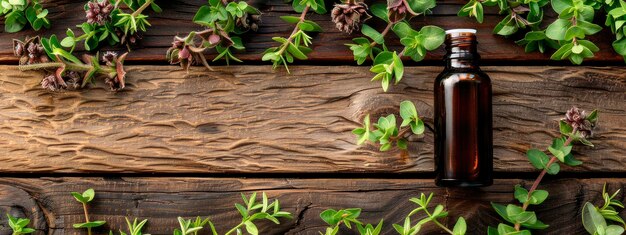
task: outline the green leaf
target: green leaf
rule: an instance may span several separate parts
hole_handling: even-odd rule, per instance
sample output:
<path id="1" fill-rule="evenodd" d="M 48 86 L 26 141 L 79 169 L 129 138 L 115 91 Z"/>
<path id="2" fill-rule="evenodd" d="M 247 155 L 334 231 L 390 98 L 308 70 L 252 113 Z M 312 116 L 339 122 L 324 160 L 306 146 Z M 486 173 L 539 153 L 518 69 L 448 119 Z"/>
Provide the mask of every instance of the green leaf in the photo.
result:
<path id="1" fill-rule="evenodd" d="M 539 150 L 535 149 L 529 149 L 527 152 L 527 156 L 530 162 L 535 168 L 540 169 L 544 169 L 549 161 L 549 157 L 543 152 Z"/>
<path id="2" fill-rule="evenodd" d="M 558 19 L 552 23 L 547 27 L 546 32 L 546 36 L 551 39 L 556 40 L 564 40 L 567 29 L 571 26 L 571 22 L 569 20 L 563 19 Z"/>
<path id="3" fill-rule="evenodd" d="M 393 55 L 393 66 L 394 64 L 393 70 L 395 78 L 395 83 L 397 84 L 402 78 L 404 73 L 404 69 L 402 61 L 400 57 L 394 52 Z"/>
<path id="4" fill-rule="evenodd" d="M 407 1 L 409 6 L 413 12 L 418 13 L 424 13 L 433 8 L 437 5 L 436 4 L 435 0 L 409 0 L 411 1 Z"/>
<path id="5" fill-rule="evenodd" d="M 370 8 L 371 11 L 373 15 L 387 22 L 389 21 L 388 18 L 388 13 L 387 6 L 386 4 L 378 3 L 374 3 Z"/>
<path id="6" fill-rule="evenodd" d="M 397 36 L 402 39 L 402 38 L 409 37 L 414 37 L 419 35 L 419 32 L 412 29 L 408 23 L 400 21 L 402 22 L 395 23 L 392 29 Z"/>
<path id="7" fill-rule="evenodd" d="M 596 234 L 597 228 L 599 227 L 606 228 L 607 225 L 605 220 L 602 216 L 597 210 L 590 202 L 586 202 L 582 210 L 582 222 L 584 227 L 590 235 L 591 234 Z"/>
<path id="8" fill-rule="evenodd" d="M 101 226 L 105 224 L 107 222 L 105 221 L 94 221 L 90 222 L 84 223 L 73 224 L 73 227 L 76 228 L 92 228 Z"/>
<path id="9" fill-rule="evenodd" d="M 542 202 L 546 200 L 549 194 L 547 191 L 543 190 L 535 190 L 531 195 L 531 197 L 530 204 L 535 205 L 541 204 Z"/>
<path id="10" fill-rule="evenodd" d="M 412 101 L 405 100 L 400 103 L 400 117 L 401 115 L 402 119 L 412 121 L 418 117 L 418 114 L 415 106 Z M 402 125 L 405 126 L 407 125 Z"/>
<path id="11" fill-rule="evenodd" d="M 295 45 L 290 42 L 287 47 L 287 51 L 296 58 L 300 60 L 305 60 L 309 58 L 300 50 Z"/>
<path id="12" fill-rule="evenodd" d="M 280 18 L 284 21 L 288 23 L 290 23 L 294 24 L 300 22 L 300 18 L 299 17 L 291 16 L 280 16 Z"/>
<path id="13" fill-rule="evenodd" d="M 324 222 L 325 221 L 328 225 L 335 226 L 340 220 L 340 218 L 336 218 L 335 216 L 337 213 L 337 211 L 332 209 L 327 209 L 320 214 L 320 216 Z"/>
<path id="14" fill-rule="evenodd" d="M 463 235 L 466 233 L 467 227 L 466 223 L 463 217 L 459 217 L 453 229 L 453 235 Z"/>
<path id="15" fill-rule="evenodd" d="M 425 26 L 419 31 L 421 35 L 423 35 L 422 45 L 429 51 L 437 49 L 444 42 L 445 38 L 445 32 L 442 28 L 435 26 Z"/>
<path id="16" fill-rule="evenodd" d="M 556 13 L 561 14 L 562 12 L 570 7 L 574 6 L 574 4 L 572 0 L 551 0 L 550 2 L 552 6 L 552 7 Z"/>
<path id="17" fill-rule="evenodd" d="M 247 232 L 252 235 L 258 235 L 258 230 L 255 224 L 250 221 L 246 221 L 244 224 Z"/>
<path id="18" fill-rule="evenodd" d="M 520 203 L 524 203 L 527 201 L 528 197 L 528 191 L 520 185 L 519 184 L 515 186 L 514 196 Z"/>
<path id="19" fill-rule="evenodd" d="M 375 42 L 379 44 L 385 43 L 384 42 L 384 36 L 381 34 L 376 30 L 368 25 L 364 24 L 362 26 L 361 32 L 365 35 L 370 38 Z"/>

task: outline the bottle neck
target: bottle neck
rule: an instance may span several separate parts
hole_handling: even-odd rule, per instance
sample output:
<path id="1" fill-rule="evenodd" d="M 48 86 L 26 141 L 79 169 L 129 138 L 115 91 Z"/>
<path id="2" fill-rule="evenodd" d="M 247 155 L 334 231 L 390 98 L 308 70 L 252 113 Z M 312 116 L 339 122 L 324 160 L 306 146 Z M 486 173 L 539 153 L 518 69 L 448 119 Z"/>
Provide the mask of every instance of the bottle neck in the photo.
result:
<path id="1" fill-rule="evenodd" d="M 447 69 L 479 69 L 478 63 L 479 64 L 480 57 L 477 50 L 477 42 L 475 33 L 463 32 L 456 32 L 447 34 L 445 43 L 447 52 L 445 56 L 446 66 Z"/>

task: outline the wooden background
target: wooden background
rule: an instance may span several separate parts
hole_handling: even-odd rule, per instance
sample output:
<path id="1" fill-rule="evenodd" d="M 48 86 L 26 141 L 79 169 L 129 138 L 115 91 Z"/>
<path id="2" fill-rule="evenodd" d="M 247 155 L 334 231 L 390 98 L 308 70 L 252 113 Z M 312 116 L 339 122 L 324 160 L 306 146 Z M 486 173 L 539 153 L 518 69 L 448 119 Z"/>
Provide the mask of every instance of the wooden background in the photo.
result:
<path id="1" fill-rule="evenodd" d="M 586 163 L 579 167 L 564 167 L 558 177 L 548 177 L 540 187 L 550 191 L 551 196 L 542 207 L 534 207 L 540 219 L 552 227 L 537 234 L 585 234 L 580 222 L 580 210 L 585 201 L 599 202 L 603 183 L 608 182 L 611 190 L 626 189 L 626 69 L 623 58 L 613 53 L 610 44 L 613 37 L 606 29 L 593 38 L 602 49 L 595 58 L 580 66 L 549 60 L 549 56 L 536 53 L 527 54 L 510 39 L 492 35 L 490 31 L 501 17 L 488 9 L 484 24 L 455 16 L 463 1 L 441 0 L 431 16 L 415 18 L 414 25 L 436 24 L 444 28 L 477 28 L 484 70 L 492 77 L 494 94 L 494 165 L 497 179 L 493 186 L 476 189 L 438 188 L 433 183 L 432 87 L 435 76 L 441 71 L 443 48 L 433 52 L 421 63 L 407 62 L 406 75 L 400 84 L 383 93 L 379 84 L 370 82 L 369 66 L 356 66 L 346 46 L 351 37 L 337 31 L 327 15 L 311 15 L 326 31 L 314 37 L 312 58 L 292 67 L 291 76 L 282 70 L 274 71 L 260 59 L 262 50 L 274 45 L 271 36 L 287 36 L 292 28 L 278 18 L 282 15 L 295 15 L 290 6 L 279 0 L 258 0 L 251 3 L 264 11 L 260 31 L 243 36 L 248 51 L 238 55 L 245 63 L 232 66 L 215 66 L 214 72 L 194 67 L 188 74 L 165 62 L 164 54 L 173 36 L 199 28 L 190 21 L 198 7 L 206 2 L 198 0 L 160 1 L 164 13 L 151 16 L 153 25 L 139 46 L 129 56 L 128 89 L 116 94 L 100 87 L 77 92 L 50 93 L 40 88 L 41 73 L 19 73 L 11 48 L 11 39 L 39 34 L 64 34 L 65 29 L 83 21 L 82 1 L 48 0 L 43 3 L 50 9 L 53 28 L 42 32 L 26 31 L 14 34 L 0 33 L 0 210 L 31 218 L 38 234 L 79 234 L 85 231 L 72 229 L 72 224 L 83 220 L 82 208 L 68 193 L 94 187 L 99 195 L 91 207 L 92 219 L 107 219 L 106 230 L 124 228 L 124 216 L 150 219 L 145 232 L 153 234 L 169 234 L 178 226 L 175 217 L 210 216 L 221 231 L 238 223 L 239 218 L 233 204 L 240 200 L 239 193 L 266 192 L 296 217 L 277 226 L 262 222 L 262 234 L 315 234 L 325 229 L 318 213 L 328 208 L 363 207 L 363 221 L 373 223 L 385 217 L 384 234 L 393 234 L 391 224 L 400 223 L 413 206 L 407 200 L 422 193 L 435 192 L 435 202 L 444 204 L 451 212 L 451 219 L 443 222 L 451 226 L 459 215 L 468 219 L 469 234 L 485 234 L 486 227 L 500 221 L 488 202 L 513 203 L 513 185 L 518 184 L 529 186 L 538 173 L 528 163 L 523 153 L 531 147 L 545 149 L 557 132 L 557 122 L 571 105 L 600 110 L 600 122 L 594 140 L 596 148 L 576 146 L 573 152 Z M 368 112 L 375 117 L 396 112 L 401 100 L 414 101 L 428 128 L 424 135 L 411 137 L 409 152 L 391 151 L 380 154 L 375 146 L 357 146 L 351 132 Z M 10 234 L 3 215 L 0 219 L 0 234 Z M 426 227 L 423 234 L 439 234 L 435 227 Z M 371 24 L 380 27 L 382 23 L 372 20 Z"/>

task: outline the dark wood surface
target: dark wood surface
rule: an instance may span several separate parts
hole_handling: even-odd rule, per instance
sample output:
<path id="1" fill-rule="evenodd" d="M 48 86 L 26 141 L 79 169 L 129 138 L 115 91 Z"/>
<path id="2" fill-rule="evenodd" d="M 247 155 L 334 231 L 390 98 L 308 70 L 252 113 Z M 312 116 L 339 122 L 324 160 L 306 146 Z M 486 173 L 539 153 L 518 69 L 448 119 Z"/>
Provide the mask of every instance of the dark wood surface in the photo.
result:
<path id="1" fill-rule="evenodd" d="M 518 61 L 522 63 L 540 64 L 569 64 L 569 62 L 556 62 L 549 59 L 550 55 L 535 53 L 526 54 L 522 47 L 517 46 L 514 41 L 524 35 L 516 35 L 509 39 L 491 33 L 493 28 L 504 16 L 498 15 L 495 8 L 487 8 L 483 25 L 473 19 L 455 16 L 457 12 L 466 2 L 462 0 L 437 1 L 438 7 L 434 8 L 431 15 L 415 17 L 411 22 L 414 26 L 436 25 L 445 29 L 458 28 L 474 28 L 478 29 L 479 50 L 485 63 L 494 63 L 501 64 L 507 61 Z M 127 58 L 132 63 L 165 63 L 165 52 L 170 45 L 174 35 L 184 35 L 192 30 L 198 30 L 200 27 L 191 21 L 199 6 L 207 2 L 199 0 L 176 0 L 172 1 L 159 1 L 165 11 L 160 14 L 150 14 L 152 24 L 141 43 Z M 248 62 L 268 64 L 260 61 L 263 51 L 276 44 L 271 38 L 275 36 L 288 36 L 294 26 L 279 20 L 282 15 L 295 15 L 290 5 L 281 0 L 254 0 L 249 2 L 263 11 L 263 22 L 258 32 L 251 32 L 243 36 L 247 50 L 243 53 L 239 53 L 238 57 Z M 22 39 L 26 36 L 57 34 L 64 37 L 66 29 L 85 21 L 83 10 L 84 1 L 56 0 L 53 1 L 43 1 L 45 6 L 49 8 L 53 27 L 49 30 L 37 32 L 29 30 L 14 34 L 0 33 L 0 63 L 8 64 L 18 62 L 12 53 L 12 38 Z M 310 54 L 310 60 L 300 64 L 321 63 L 331 63 L 354 64 L 351 52 L 344 44 L 349 43 L 355 35 L 349 35 L 339 32 L 330 20 L 330 15 L 320 15 L 312 14 L 307 18 L 318 22 L 325 31 L 313 38 L 313 46 L 314 52 Z M 611 43 L 614 37 L 608 28 L 591 38 L 601 49 L 592 60 L 599 64 L 604 63 L 623 64 L 623 58 L 612 51 Z M 440 62 L 445 50 L 441 48 L 428 55 L 425 61 Z M 382 31 L 384 24 L 381 20 L 373 19 L 367 22 Z M 392 47 L 400 46 L 399 40 L 391 35 L 387 43 Z M 546 22 L 551 22 L 555 16 L 547 6 Z M 599 14 L 596 18 L 598 24 L 604 25 L 603 16 Z M 331 6 L 335 2 L 327 1 L 326 5 Z"/>
<path id="2" fill-rule="evenodd" d="M 404 80 L 385 94 L 378 83 L 370 82 L 368 68 L 348 66 L 294 66 L 292 75 L 273 71 L 267 66 L 243 66 L 219 67 L 212 73 L 198 67 L 188 74 L 173 66 L 133 66 L 129 68 L 128 89 L 116 94 L 100 87 L 78 92 L 50 93 L 40 88 L 40 73 L 22 73 L 12 66 L 4 66 L 0 75 L 0 119 L 0 152 L 11 154 L 0 155 L 0 171 L 19 173 L 105 173 L 318 173 L 327 172 L 362 173 L 433 172 L 432 99 L 433 79 L 442 68 L 436 67 L 407 67 Z M 574 172 L 626 172 L 626 112 L 626 81 L 623 67 L 571 67 L 486 67 L 485 71 L 492 77 L 494 88 L 494 163 L 497 172 L 534 172 L 524 154 L 530 147 L 546 149 L 558 132 L 558 121 L 572 104 L 588 109 L 599 107 L 601 120 L 596 133 L 596 148 L 576 147 L 575 151 L 585 163 L 582 167 L 563 169 Z M 351 130 L 359 125 L 365 115 L 370 114 L 375 121 L 379 116 L 398 112 L 397 107 L 402 100 L 414 101 L 428 128 L 425 135 L 412 137 L 409 153 L 399 151 L 381 152 L 373 145 L 357 146 Z"/>
<path id="3" fill-rule="evenodd" d="M 415 206 L 409 199 L 423 193 L 436 193 L 431 205 L 444 204 L 450 211 L 450 216 L 441 223 L 452 226 L 459 215 L 465 217 L 468 225 L 468 234 L 485 234 L 487 226 L 497 226 L 499 219 L 490 206 L 490 202 L 513 203 L 513 185 L 520 184 L 528 187 L 531 182 L 519 180 L 497 180 L 493 186 L 478 189 L 438 188 L 429 180 L 381 179 L 299 179 L 287 178 L 265 179 L 246 179 L 224 178 L 217 179 L 197 178 L 42 178 L 38 179 L 0 178 L 0 210 L 31 217 L 39 234 L 84 234 L 82 230 L 73 229 L 71 224 L 83 221 L 82 206 L 68 193 L 94 187 L 97 195 L 90 207 L 91 218 L 95 220 L 106 220 L 110 223 L 103 229 L 125 229 L 124 217 L 149 219 L 145 232 L 152 234 L 171 234 L 173 229 L 178 227 L 176 217 L 209 216 L 215 223 L 221 233 L 238 224 L 240 217 L 233 205 L 241 200 L 240 193 L 265 192 L 272 198 L 278 198 L 284 210 L 294 214 L 294 220 L 282 220 L 281 226 L 268 223 L 260 223 L 261 234 L 302 234 L 313 235 L 324 230 L 324 224 L 318 214 L 329 207 L 336 209 L 358 207 L 363 208 L 362 221 L 375 224 L 381 218 L 386 219 L 382 234 L 395 234 L 391 225 L 403 223 L 403 219 Z M 537 231 L 532 234 L 585 234 L 580 221 L 580 212 L 585 202 L 601 203 L 600 195 L 603 184 L 607 182 L 610 190 L 626 190 L 626 179 L 571 179 L 547 180 L 541 187 L 550 191 L 550 197 L 541 207 L 529 207 L 537 213 L 539 219 L 551 226 L 544 232 Z M 420 234 L 439 234 L 439 229 L 430 225 L 425 227 Z M 0 234 L 9 234 L 6 228 L 0 227 Z M 5 218 L 1 216 L 0 223 L 6 223 Z M 344 230 L 343 234 L 353 234 Z M 625 200 L 621 195 L 618 200 Z"/>
<path id="4" fill-rule="evenodd" d="M 40 88 L 41 73 L 20 72 L 11 51 L 11 39 L 37 35 L 64 34 L 66 28 L 83 22 L 82 1 L 44 0 L 43 4 L 50 9 L 53 29 L 37 32 L 29 30 L 15 34 L 0 32 L 0 116 L 0 235 L 9 234 L 4 213 L 30 218 L 38 234 L 87 234 L 71 226 L 83 219 L 82 208 L 68 193 L 94 187 L 98 194 L 90 209 L 94 219 L 108 220 L 107 226 L 95 234 L 104 234 L 110 229 L 125 228 L 124 216 L 150 219 L 145 232 L 153 234 L 169 234 L 178 227 L 176 217 L 210 216 L 221 232 L 237 223 L 239 218 L 234 206 L 240 199 L 239 193 L 267 192 L 270 197 L 280 199 L 282 207 L 295 215 L 295 219 L 276 225 L 260 223 L 261 234 L 316 234 L 324 229 L 319 213 L 328 208 L 363 207 L 363 221 L 373 223 L 385 218 L 384 234 L 393 234 L 391 224 L 400 222 L 414 206 L 408 199 L 430 191 L 436 193 L 434 203 L 445 204 L 452 218 L 442 222 L 450 226 L 459 215 L 468 219 L 468 234 L 484 234 L 488 225 L 495 226 L 500 221 L 488 202 L 513 203 L 513 185 L 520 184 L 528 188 L 538 173 L 527 161 L 524 152 L 530 148 L 545 149 L 557 132 L 557 122 L 571 105 L 600 110 L 600 123 L 594 137 L 595 148 L 576 146 L 573 151 L 585 163 L 579 167 L 563 167 L 561 176 L 549 176 L 540 186 L 552 194 L 541 207 L 534 207 L 540 220 L 552 225 L 547 230 L 533 234 L 585 234 L 580 221 L 581 207 L 587 200 L 599 205 L 602 186 L 607 181 L 611 190 L 626 190 L 626 70 L 622 57 L 612 52 L 612 36 L 607 28 L 592 38 L 602 50 L 590 61 L 584 63 L 601 67 L 578 67 L 548 59 L 550 55 L 527 54 L 513 42 L 520 34 L 509 39 L 491 34 L 492 27 L 502 18 L 492 9 L 486 9 L 485 23 L 455 16 L 464 0 L 442 0 L 429 16 L 412 19 L 415 26 L 432 24 L 447 28 L 477 28 L 485 70 L 494 82 L 494 165 L 497 179 L 493 186 L 475 189 L 439 188 L 433 184 L 432 87 L 435 76 L 441 71 L 443 48 L 430 53 L 423 63 L 406 62 L 405 80 L 384 94 L 378 83 L 370 82 L 369 66 L 355 66 L 346 44 L 356 35 L 346 35 L 336 30 L 328 15 L 309 15 L 326 30 L 315 36 L 310 60 L 291 67 L 293 74 L 289 75 L 260 61 L 262 50 L 275 45 L 271 37 L 288 35 L 293 27 L 278 19 L 283 15 L 296 15 L 282 0 L 254 0 L 250 2 L 265 12 L 260 30 L 243 36 L 248 51 L 238 54 L 246 63 L 236 66 L 214 66 L 215 72 L 196 67 L 188 74 L 173 66 L 166 66 L 164 55 L 174 35 L 200 28 L 190 21 L 198 7 L 207 1 L 195 0 L 160 1 L 165 13 L 150 15 L 152 26 L 129 57 L 128 88 L 117 94 L 98 87 L 77 92 L 50 93 Z M 375 119 L 384 114 L 395 113 L 401 100 L 412 100 L 428 126 L 424 135 L 410 137 L 409 152 L 393 151 L 382 153 L 373 145 L 357 146 L 351 132 L 368 112 Z M 441 234 L 437 228 L 428 225 L 421 234 Z M 379 20 L 367 22 L 380 30 L 385 26 Z M 399 45 L 394 35 L 387 41 L 394 49 Z M 546 21 L 554 19 L 554 13 L 547 12 Z M 597 15 L 596 21 L 603 26 L 604 17 Z M 624 193 L 616 198 L 624 203 Z"/>

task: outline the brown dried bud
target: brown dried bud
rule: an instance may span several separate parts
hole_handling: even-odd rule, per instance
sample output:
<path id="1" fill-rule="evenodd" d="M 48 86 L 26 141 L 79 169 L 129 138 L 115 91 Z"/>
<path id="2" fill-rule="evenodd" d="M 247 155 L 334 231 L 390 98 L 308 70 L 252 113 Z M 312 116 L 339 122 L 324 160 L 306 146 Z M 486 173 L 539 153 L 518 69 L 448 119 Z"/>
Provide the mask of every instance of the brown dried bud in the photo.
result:
<path id="1" fill-rule="evenodd" d="M 236 26 L 242 29 L 246 30 L 250 29 L 256 32 L 258 29 L 261 22 L 261 16 L 258 14 L 256 14 L 244 13 L 243 16 L 236 19 Z"/>
<path id="2" fill-rule="evenodd" d="M 595 126 L 595 120 L 589 120 L 587 112 L 576 107 L 573 107 L 567 111 L 564 119 L 563 120 L 573 128 L 577 130 L 581 133 L 582 137 L 585 138 L 590 137 Z"/>
<path id="3" fill-rule="evenodd" d="M 108 51 L 107 52 L 106 51 L 102 57 L 102 61 L 108 66 L 114 66 L 116 61 L 118 57 L 118 55 L 116 52 Z"/>
<path id="4" fill-rule="evenodd" d="M 19 40 L 13 40 L 14 54 L 19 57 L 19 64 L 22 65 L 41 63 L 49 62 L 49 59 L 43 47 L 40 42 L 40 37 L 35 37 L 31 38 L 27 37 L 25 41 L 23 42 Z"/>
<path id="5" fill-rule="evenodd" d="M 93 0 L 88 2 L 85 10 L 86 14 L 87 22 L 93 24 L 103 25 L 111 19 L 110 14 L 114 7 L 108 0 Z"/>
<path id="6" fill-rule="evenodd" d="M 331 17 L 336 26 L 339 30 L 350 34 L 354 31 L 359 31 L 362 24 L 367 20 L 371 18 L 371 15 L 367 12 L 368 6 L 364 3 L 355 3 L 350 0 L 348 4 L 336 4 L 331 13 Z"/>
<path id="7" fill-rule="evenodd" d="M 407 17 L 407 13 L 409 16 L 409 18 L 419 15 L 413 11 L 406 0 L 388 0 L 388 15 L 390 22 L 394 23 L 403 20 Z"/>
<path id="8" fill-rule="evenodd" d="M 125 53 L 115 59 L 115 67 L 116 71 L 115 76 L 111 77 L 110 76 L 105 79 L 105 84 L 109 85 L 110 89 L 113 91 L 117 91 L 121 90 L 125 88 L 125 78 L 126 72 L 124 69 L 123 63 L 128 53 Z"/>
<path id="9" fill-rule="evenodd" d="M 41 83 L 42 88 L 52 91 L 58 91 L 66 88 L 66 84 L 59 81 L 56 75 L 52 74 L 47 74 L 43 79 Z"/>
<path id="10" fill-rule="evenodd" d="M 81 88 L 83 75 L 80 73 L 75 71 L 71 71 L 66 73 L 66 78 L 64 78 L 67 85 L 67 89 L 73 90 L 77 90 Z"/>

